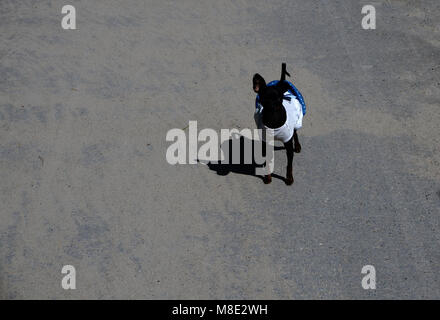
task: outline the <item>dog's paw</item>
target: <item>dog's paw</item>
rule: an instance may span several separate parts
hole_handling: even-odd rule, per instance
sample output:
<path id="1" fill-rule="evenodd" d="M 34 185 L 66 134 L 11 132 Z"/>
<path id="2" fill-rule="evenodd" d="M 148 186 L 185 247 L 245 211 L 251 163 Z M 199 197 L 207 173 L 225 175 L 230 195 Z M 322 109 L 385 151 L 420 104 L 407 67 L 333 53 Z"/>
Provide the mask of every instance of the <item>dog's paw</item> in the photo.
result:
<path id="1" fill-rule="evenodd" d="M 265 177 L 264 175 L 263 182 L 266 184 L 270 184 L 272 181 L 271 175 L 266 175 Z"/>
<path id="2" fill-rule="evenodd" d="M 286 182 L 286 185 L 292 185 L 294 181 L 293 175 L 289 174 L 286 176 L 285 184 Z"/>
<path id="3" fill-rule="evenodd" d="M 298 143 L 294 145 L 294 152 L 296 153 L 300 153 L 301 151 L 301 145 Z"/>

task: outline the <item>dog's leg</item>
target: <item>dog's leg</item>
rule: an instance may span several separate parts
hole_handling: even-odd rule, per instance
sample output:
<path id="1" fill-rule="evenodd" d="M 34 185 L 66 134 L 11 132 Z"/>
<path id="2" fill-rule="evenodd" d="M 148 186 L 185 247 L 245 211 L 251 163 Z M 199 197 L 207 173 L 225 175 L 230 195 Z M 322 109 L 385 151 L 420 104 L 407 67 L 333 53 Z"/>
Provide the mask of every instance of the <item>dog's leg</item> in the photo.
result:
<path id="1" fill-rule="evenodd" d="M 286 143 L 284 143 L 286 149 L 287 157 L 287 171 L 285 184 L 289 185 L 293 184 L 294 180 L 293 175 L 293 159 L 294 155 L 293 138 Z"/>
<path id="2" fill-rule="evenodd" d="M 263 181 L 266 184 L 270 184 L 272 180 L 270 172 L 269 174 L 264 176 Z M 266 145 L 267 145 L 266 141 L 263 141 L 262 144 L 262 154 L 265 159 L 266 157 Z M 265 166 L 267 167 L 269 165 L 266 160 Z"/>
<path id="3" fill-rule="evenodd" d="M 295 128 L 293 137 L 294 141 L 294 152 L 296 153 L 300 153 L 301 151 L 301 145 L 300 145 L 297 133 L 297 131 Z"/>

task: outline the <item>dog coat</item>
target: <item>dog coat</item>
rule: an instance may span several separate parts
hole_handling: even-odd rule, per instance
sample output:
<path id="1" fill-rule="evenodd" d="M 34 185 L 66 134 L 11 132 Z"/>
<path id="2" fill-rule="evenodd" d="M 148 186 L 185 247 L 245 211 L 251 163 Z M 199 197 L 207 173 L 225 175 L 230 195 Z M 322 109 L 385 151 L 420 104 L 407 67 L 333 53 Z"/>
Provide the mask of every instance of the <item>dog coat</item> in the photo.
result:
<path id="1" fill-rule="evenodd" d="M 288 142 L 292 137 L 295 129 L 299 129 L 302 127 L 303 111 L 302 105 L 296 97 L 290 91 L 286 91 L 284 94 L 285 99 L 283 99 L 283 106 L 286 111 L 286 121 L 283 126 L 273 129 L 265 126 L 262 121 L 262 115 L 263 107 L 258 101 L 254 117 L 257 127 L 258 128 L 264 131 L 270 131 L 273 135 L 275 140 L 281 141 L 284 143 Z"/>

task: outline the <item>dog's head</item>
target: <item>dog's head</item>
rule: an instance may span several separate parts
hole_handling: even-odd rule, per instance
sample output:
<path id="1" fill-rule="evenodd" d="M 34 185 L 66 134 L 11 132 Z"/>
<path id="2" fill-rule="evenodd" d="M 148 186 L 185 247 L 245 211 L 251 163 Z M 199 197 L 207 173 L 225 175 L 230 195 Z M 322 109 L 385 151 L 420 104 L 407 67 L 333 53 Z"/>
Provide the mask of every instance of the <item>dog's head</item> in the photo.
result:
<path id="1" fill-rule="evenodd" d="M 258 94 L 260 98 L 260 102 L 264 108 L 271 109 L 282 104 L 283 100 L 283 93 L 278 86 L 267 86 L 265 80 L 260 74 L 256 73 L 253 77 L 253 90 Z"/>

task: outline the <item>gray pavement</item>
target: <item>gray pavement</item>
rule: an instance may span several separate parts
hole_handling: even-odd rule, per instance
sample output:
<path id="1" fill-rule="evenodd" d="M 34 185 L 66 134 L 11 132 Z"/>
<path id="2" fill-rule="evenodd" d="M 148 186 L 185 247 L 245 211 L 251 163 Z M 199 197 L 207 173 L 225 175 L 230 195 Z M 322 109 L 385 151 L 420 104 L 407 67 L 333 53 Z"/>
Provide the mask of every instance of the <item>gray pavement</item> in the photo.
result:
<path id="1" fill-rule="evenodd" d="M 0 299 L 365 299 L 440 298 L 440 1 L 415 1 L 188 1 L 95 0 L 91 1 L 23 1 L 1 0 L 0 13 Z M 268 80 L 278 79 L 282 61 L 286 61 L 294 82 L 304 95 L 308 108 L 299 135 L 303 151 L 294 158 L 295 185 L 288 187 L 279 178 L 266 186 L 255 176 L 232 173 L 221 176 L 202 164 L 170 166 L 164 156 L 169 145 L 164 136 L 171 128 L 185 128 L 190 120 L 198 120 L 198 128 L 254 128 L 253 115 L 255 96 L 251 89 L 251 76 L 257 71 Z M 61 6 L 72 3 L 77 10 L 77 30 L 61 29 Z M 377 30 L 361 29 L 361 7 L 373 3 L 377 13 Z M 377 290 L 364 290 L 361 285 L 363 265 L 374 265 L 377 273 Z M 77 290 L 63 290 L 61 269 L 65 264 L 76 267 Z M 285 175 L 285 151 L 276 151 L 275 173 Z"/>

